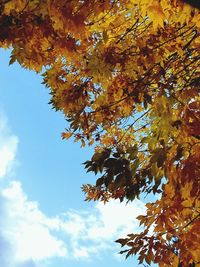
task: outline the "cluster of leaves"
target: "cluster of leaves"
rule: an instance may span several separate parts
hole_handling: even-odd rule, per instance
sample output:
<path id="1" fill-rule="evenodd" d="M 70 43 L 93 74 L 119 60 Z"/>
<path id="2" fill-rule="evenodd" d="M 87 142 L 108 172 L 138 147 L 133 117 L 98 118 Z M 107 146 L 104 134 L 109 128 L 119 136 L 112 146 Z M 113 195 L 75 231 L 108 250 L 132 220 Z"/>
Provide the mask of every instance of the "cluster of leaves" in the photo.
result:
<path id="1" fill-rule="evenodd" d="M 155 263 L 159 263 L 159 266 L 198 266 L 200 253 L 199 244 L 200 211 L 199 208 L 200 203 L 199 198 L 199 186 L 200 168 L 198 151 L 195 151 L 195 155 L 190 155 L 187 159 L 182 161 L 182 169 L 177 169 L 177 167 L 173 165 L 174 171 L 170 170 L 170 174 L 174 175 L 168 178 L 168 182 L 163 187 L 163 192 L 161 200 L 158 200 L 154 203 L 147 203 L 147 214 L 144 216 L 139 216 L 140 224 L 144 225 L 145 231 L 139 234 L 130 234 L 128 238 L 116 240 L 123 246 L 127 245 L 132 248 L 121 252 L 123 253 L 127 251 L 128 255 L 139 253 L 139 261 L 143 263 L 144 259 L 149 265 L 152 260 Z M 153 234 L 152 231 L 152 225 L 153 227 Z M 171 168 L 169 165 L 167 168 Z"/>
<path id="2" fill-rule="evenodd" d="M 161 193 L 161 199 L 147 205 L 147 215 L 138 217 L 146 230 L 138 235 L 130 234 L 127 238 L 118 240 L 123 246 L 127 245 L 126 255 L 138 254 L 140 262 L 157 263 L 161 266 L 187 267 L 200 265 L 199 236 L 200 200 L 200 111 L 200 99 L 199 95 L 200 77 L 200 13 L 194 2 L 192 7 L 180 0 L 72 0 L 0 0 L 0 47 L 12 49 L 10 64 L 17 60 L 23 67 L 43 73 L 43 82 L 49 89 L 52 96 L 51 103 L 55 109 L 63 112 L 70 125 L 62 135 L 64 139 L 73 137 L 75 141 L 81 141 L 82 146 L 96 144 L 95 153 L 91 160 L 85 163 L 86 170 L 101 174 L 95 185 L 84 185 L 83 190 L 86 194 L 86 199 L 107 201 L 111 198 L 131 201 L 142 193 Z"/>
<path id="3" fill-rule="evenodd" d="M 94 198 L 95 190 L 93 190 L 93 194 L 89 193 L 86 200 L 97 200 L 100 198 L 106 202 L 109 198 L 120 199 L 121 203 L 125 198 L 129 201 L 135 200 L 135 197 L 139 198 L 140 194 L 143 192 L 149 193 L 153 190 L 153 193 L 159 193 L 162 191 L 158 188 L 161 182 L 162 175 L 158 177 L 153 169 L 154 168 L 160 168 L 163 163 L 164 159 L 164 153 L 165 153 L 163 149 L 156 149 L 150 159 L 150 162 L 146 168 L 144 168 L 144 164 L 139 160 L 141 160 L 140 153 L 143 153 L 143 151 L 138 150 L 137 144 L 132 147 L 128 147 L 126 151 L 124 151 L 118 146 L 111 154 L 111 149 L 105 149 L 101 151 L 97 151 L 93 156 L 91 160 L 85 162 L 85 167 L 89 173 L 89 171 L 96 173 L 94 174 L 100 173 L 104 174 L 99 178 L 97 179 L 96 184 L 93 189 L 97 189 L 97 196 Z M 106 198 L 104 198 L 104 194 L 98 194 L 98 192 L 107 192 Z M 84 186 L 84 191 L 88 192 L 88 188 Z M 91 191 L 92 187 L 89 187 L 89 191 Z"/>

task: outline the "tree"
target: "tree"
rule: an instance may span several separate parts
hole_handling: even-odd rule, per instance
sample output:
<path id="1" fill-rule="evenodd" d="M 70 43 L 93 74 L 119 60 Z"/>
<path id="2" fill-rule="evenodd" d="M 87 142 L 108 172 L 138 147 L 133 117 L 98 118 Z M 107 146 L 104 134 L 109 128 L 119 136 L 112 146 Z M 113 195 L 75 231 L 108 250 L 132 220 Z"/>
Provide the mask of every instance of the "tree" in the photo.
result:
<path id="1" fill-rule="evenodd" d="M 116 241 L 127 248 L 120 253 L 126 253 L 127 257 L 136 253 L 140 263 L 157 263 L 161 267 L 165 266 L 184 267 L 200 266 L 200 219 L 200 101 L 199 97 L 200 75 L 200 14 L 198 10 L 180 0 L 104 0 L 84 1 L 55 0 L 1 0 L 0 5 L 0 47 L 12 49 L 10 64 L 17 60 L 24 67 L 42 73 L 45 84 L 49 89 L 52 96 L 51 103 L 55 109 L 63 112 L 70 125 L 62 135 L 64 139 L 71 137 L 76 141 L 81 141 L 82 146 L 96 144 L 95 153 L 91 159 L 85 162 L 86 169 L 100 175 L 95 185 L 83 185 L 87 200 L 100 200 L 106 202 L 113 198 L 122 201 L 132 201 L 135 197 L 139 198 L 142 193 L 151 194 L 160 193 L 161 197 L 153 203 L 147 203 L 147 215 L 138 217 L 145 230 L 139 234 L 130 234 L 125 238 Z"/>

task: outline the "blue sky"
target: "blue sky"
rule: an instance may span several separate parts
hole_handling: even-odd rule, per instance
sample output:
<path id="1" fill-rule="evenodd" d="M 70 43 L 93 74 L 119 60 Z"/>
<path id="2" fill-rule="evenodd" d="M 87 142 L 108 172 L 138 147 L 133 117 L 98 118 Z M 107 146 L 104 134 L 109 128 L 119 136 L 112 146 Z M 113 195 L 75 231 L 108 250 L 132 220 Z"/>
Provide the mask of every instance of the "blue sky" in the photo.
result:
<path id="1" fill-rule="evenodd" d="M 75 267 L 93 266 L 91 267 L 113 266 L 117 267 L 126 266 L 138 266 L 137 261 L 133 258 L 126 260 L 117 253 L 121 248 L 112 241 L 123 236 L 127 233 L 138 231 L 137 216 L 145 211 L 144 202 L 137 200 L 127 205 L 116 202 L 112 202 L 105 206 L 101 203 L 89 203 L 84 201 L 84 196 L 80 188 L 83 183 L 92 183 L 96 180 L 94 176 L 85 172 L 82 163 L 91 157 L 93 151 L 88 148 L 80 148 L 80 144 L 73 143 L 73 140 L 63 141 L 60 134 L 66 127 L 66 122 L 62 114 L 54 111 L 48 103 L 50 98 L 48 90 L 42 85 L 40 76 L 32 72 L 23 69 L 17 64 L 8 67 L 9 53 L 0 49 L 0 75 L 1 79 L 0 96 L 0 170 L 0 214 L 1 218 L 0 227 L 0 266 L 11 267 L 62 267 L 66 266 Z"/>

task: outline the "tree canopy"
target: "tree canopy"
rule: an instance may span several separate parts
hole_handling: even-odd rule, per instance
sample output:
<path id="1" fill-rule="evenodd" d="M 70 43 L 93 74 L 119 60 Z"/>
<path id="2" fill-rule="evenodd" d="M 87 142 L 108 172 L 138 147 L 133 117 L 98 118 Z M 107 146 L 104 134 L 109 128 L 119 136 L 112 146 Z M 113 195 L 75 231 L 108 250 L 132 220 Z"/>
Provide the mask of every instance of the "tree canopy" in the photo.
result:
<path id="1" fill-rule="evenodd" d="M 87 200 L 100 200 L 106 202 L 110 199 L 120 199 L 120 201 L 131 201 L 142 194 L 160 194 L 155 202 L 147 204 L 146 215 L 138 217 L 145 230 L 138 234 L 130 234 L 125 238 L 116 241 L 126 248 L 120 252 L 127 255 L 137 254 L 140 263 L 156 263 L 161 267 L 168 266 L 179 267 L 200 266 L 200 152 L 200 100 L 199 96 L 200 78 L 200 13 L 195 4 L 191 5 L 179 0 L 46 0 L 0 0 L 0 47 L 12 49 L 10 64 L 16 61 L 23 67 L 42 73 L 43 83 L 50 89 L 51 103 L 55 109 L 63 112 L 69 126 L 62 135 L 63 139 L 71 137 L 85 145 L 95 145 L 95 153 L 91 159 L 85 162 L 86 169 L 100 175 L 95 185 L 85 184 L 83 188 Z"/>

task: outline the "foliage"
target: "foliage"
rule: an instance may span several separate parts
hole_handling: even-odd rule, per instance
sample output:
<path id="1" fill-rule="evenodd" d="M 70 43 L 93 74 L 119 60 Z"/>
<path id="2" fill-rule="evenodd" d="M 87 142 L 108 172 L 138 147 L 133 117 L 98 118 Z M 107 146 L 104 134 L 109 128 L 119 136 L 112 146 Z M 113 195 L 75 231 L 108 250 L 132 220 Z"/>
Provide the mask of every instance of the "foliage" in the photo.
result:
<path id="1" fill-rule="evenodd" d="M 70 125 L 62 135 L 64 139 L 71 137 L 85 145 L 97 144 L 92 159 L 85 162 L 86 170 L 101 174 L 94 185 L 83 185 L 87 200 L 101 200 L 105 202 L 112 198 L 130 201 L 144 193 L 160 193 L 161 197 L 156 202 L 147 204 L 147 212 L 145 216 L 139 216 L 140 223 L 144 226 L 144 231 L 139 234 L 129 234 L 126 238 L 116 241 L 128 248 L 121 252 L 127 255 L 138 254 L 139 263 L 158 263 L 160 267 L 169 266 L 179 267 L 200 266 L 200 219 L 200 152 L 200 101 L 199 97 L 200 75 L 200 11 L 180 0 L 93 0 L 72 0 L 0 0 L 0 46 L 4 48 L 12 47 L 11 64 L 17 60 L 23 67 L 42 73 L 45 85 L 49 88 L 52 96 L 51 102 L 54 108 L 63 112 Z"/>

